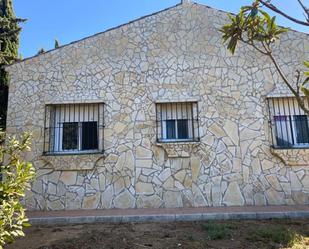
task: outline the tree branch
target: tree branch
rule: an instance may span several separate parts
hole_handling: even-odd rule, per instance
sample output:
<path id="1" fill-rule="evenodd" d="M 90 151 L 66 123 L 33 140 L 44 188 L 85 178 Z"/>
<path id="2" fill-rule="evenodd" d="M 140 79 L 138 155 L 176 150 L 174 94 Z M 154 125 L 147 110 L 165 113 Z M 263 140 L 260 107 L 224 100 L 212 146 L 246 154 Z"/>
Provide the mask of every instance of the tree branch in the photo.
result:
<path id="1" fill-rule="evenodd" d="M 309 9 L 307 8 L 306 7 L 302 2 L 301 0 L 297 0 L 306 14 L 307 15 L 306 20 L 307 18 L 307 22 L 309 22 Z"/>
<path id="2" fill-rule="evenodd" d="M 283 72 L 283 71 L 277 62 L 272 53 L 271 46 L 270 48 L 270 44 L 266 43 L 262 41 L 263 42 L 261 42 L 264 48 L 267 52 L 267 54 L 273 63 L 279 74 L 282 79 L 287 86 L 293 94 L 295 97 L 299 105 L 308 116 L 309 114 L 309 109 L 305 107 L 305 106 L 304 102 L 302 98 L 299 94 L 299 89 L 297 90 L 295 90 Z M 299 84 L 296 81 L 297 85 L 297 89 Z M 296 80 L 299 81 L 299 79 Z"/>
<path id="3" fill-rule="evenodd" d="M 300 76 L 301 74 L 299 70 L 296 70 L 296 86 L 298 96 L 300 93 Z"/>
<path id="4" fill-rule="evenodd" d="M 299 92 L 293 88 L 289 81 L 283 72 L 281 68 L 274 57 L 270 49 L 269 45 L 265 45 L 262 41 L 263 46 L 266 47 L 269 52 L 268 55 L 271 60 L 276 68 L 280 76 L 283 80 L 284 82 L 293 94 L 295 97 L 299 105 L 308 116 L 309 114 L 309 109 L 307 108 L 306 107 L 302 98 L 299 94 Z"/>
<path id="5" fill-rule="evenodd" d="M 272 4 L 264 0 L 257 0 L 266 7 L 275 12 L 296 23 L 301 25 L 308 26 L 309 26 L 309 22 L 308 21 L 306 22 L 295 18 L 289 15 L 282 11 Z M 307 14 L 307 11 L 306 12 Z"/>
<path id="6" fill-rule="evenodd" d="M 268 53 L 257 47 L 253 42 L 248 42 L 250 41 L 245 40 L 242 38 L 240 38 L 240 42 L 241 40 L 242 42 L 251 46 L 261 53 L 265 55 L 268 55 Z"/>

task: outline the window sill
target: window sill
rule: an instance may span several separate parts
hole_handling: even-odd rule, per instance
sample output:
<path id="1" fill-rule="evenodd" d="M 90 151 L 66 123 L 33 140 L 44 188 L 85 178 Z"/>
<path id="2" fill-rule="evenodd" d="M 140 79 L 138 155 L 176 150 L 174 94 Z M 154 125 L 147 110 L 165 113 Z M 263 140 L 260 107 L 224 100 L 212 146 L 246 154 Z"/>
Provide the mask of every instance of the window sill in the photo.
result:
<path id="1" fill-rule="evenodd" d="M 198 143 L 201 141 L 198 139 L 168 139 L 164 140 L 157 140 L 157 144 L 183 144 L 194 143 Z"/>
<path id="2" fill-rule="evenodd" d="M 183 141 L 177 140 L 172 141 L 170 140 L 160 140 L 162 141 L 157 141 L 156 145 L 163 148 L 167 154 L 168 158 L 186 158 L 190 157 L 194 150 L 200 145 L 200 141 L 194 140 L 181 140 Z"/>
<path id="3" fill-rule="evenodd" d="M 104 155 L 102 151 L 98 152 L 97 150 L 96 152 L 92 151 L 93 152 L 73 153 L 51 153 L 45 154 L 40 157 L 40 161 L 41 160 L 44 162 L 45 168 L 63 171 L 82 170 L 93 170 L 97 165 L 102 163 L 103 166 L 103 164 L 102 160 L 104 159 Z"/>
<path id="4" fill-rule="evenodd" d="M 290 166 L 309 166 L 309 148 L 307 147 L 294 147 L 286 148 L 278 147 L 274 147 L 272 148 L 271 149 L 271 153 L 276 156 L 283 162 L 287 165 Z"/>
<path id="5" fill-rule="evenodd" d="M 43 156 L 64 156 L 81 155 L 88 155 L 99 154 L 103 154 L 104 152 L 105 151 L 92 150 L 90 151 L 76 151 L 60 152 L 47 152 L 43 153 Z"/>
<path id="6" fill-rule="evenodd" d="M 309 149 L 309 145 L 305 145 L 307 146 L 297 146 L 287 147 L 279 146 L 281 147 L 275 146 L 271 147 L 275 150 L 296 150 L 305 149 Z"/>

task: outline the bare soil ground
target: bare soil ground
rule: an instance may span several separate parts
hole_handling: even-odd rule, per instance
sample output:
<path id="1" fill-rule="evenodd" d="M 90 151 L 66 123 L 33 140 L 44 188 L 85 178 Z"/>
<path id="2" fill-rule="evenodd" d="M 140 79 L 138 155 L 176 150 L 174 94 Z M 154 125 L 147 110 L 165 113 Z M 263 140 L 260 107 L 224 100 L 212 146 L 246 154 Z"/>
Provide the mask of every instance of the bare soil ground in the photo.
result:
<path id="1" fill-rule="evenodd" d="M 108 224 L 104 223 L 58 226 L 34 226 L 26 229 L 26 237 L 17 239 L 15 243 L 4 248 L 7 249 L 99 249 L 125 249 L 162 249 L 175 248 L 179 249 L 212 248 L 222 249 L 226 248 L 249 249 L 289 248 L 298 249 L 309 249 L 309 219 L 298 219 L 296 220 L 282 220 L 244 221 L 180 222 L 142 223 Z"/>

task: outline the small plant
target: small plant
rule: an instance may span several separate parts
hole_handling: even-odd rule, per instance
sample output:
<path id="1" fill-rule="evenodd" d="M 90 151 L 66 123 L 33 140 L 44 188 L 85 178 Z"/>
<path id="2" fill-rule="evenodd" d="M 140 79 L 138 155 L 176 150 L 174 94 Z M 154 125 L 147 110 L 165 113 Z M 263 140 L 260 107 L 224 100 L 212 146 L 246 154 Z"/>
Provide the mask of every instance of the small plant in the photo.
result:
<path id="1" fill-rule="evenodd" d="M 300 242 L 303 240 L 303 237 L 299 234 L 293 230 L 284 228 L 285 227 L 279 226 L 267 226 L 269 227 L 264 227 L 255 229 L 251 231 L 246 239 L 253 242 L 260 241 L 261 241 L 268 244 L 271 243 L 275 243 L 291 247 Z"/>
<path id="2" fill-rule="evenodd" d="M 207 222 L 209 223 L 205 223 L 202 225 L 203 229 L 207 231 L 207 239 L 212 240 L 228 239 L 231 238 L 231 231 L 237 228 L 236 227 L 236 226 L 232 224 Z"/>
<path id="3" fill-rule="evenodd" d="M 193 234 L 192 236 L 191 234 L 187 236 L 187 240 L 192 241 L 194 241 L 195 240 L 193 236 Z"/>
<path id="4" fill-rule="evenodd" d="M 58 40 L 56 39 L 55 38 L 54 45 L 55 50 L 56 49 L 60 47 L 60 44 Z"/>
<path id="5" fill-rule="evenodd" d="M 16 237 L 24 235 L 22 228 L 29 226 L 27 217 L 25 215 L 25 210 L 20 201 L 25 195 L 25 191 L 30 187 L 29 183 L 34 177 L 35 173 L 34 168 L 31 163 L 22 161 L 22 154 L 30 149 L 29 145 L 30 143 L 30 134 L 25 132 L 19 141 L 15 137 L 9 138 L 6 144 L 0 144 L 0 161 L 1 171 L 3 179 L 0 182 L 0 249 L 3 249 L 4 244 L 13 242 Z M 0 139 L 3 138 L 3 132 L 0 132 Z"/>
<path id="6" fill-rule="evenodd" d="M 40 48 L 42 49 L 39 49 L 37 53 L 38 55 L 41 54 L 45 53 L 45 49 L 44 48 Z"/>

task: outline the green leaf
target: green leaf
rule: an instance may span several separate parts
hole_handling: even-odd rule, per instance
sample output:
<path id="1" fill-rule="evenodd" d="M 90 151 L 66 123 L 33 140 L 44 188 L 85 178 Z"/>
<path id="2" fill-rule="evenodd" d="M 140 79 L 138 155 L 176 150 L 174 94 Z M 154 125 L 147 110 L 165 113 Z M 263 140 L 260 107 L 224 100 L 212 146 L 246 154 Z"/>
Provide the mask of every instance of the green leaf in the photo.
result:
<path id="1" fill-rule="evenodd" d="M 301 91 L 306 95 L 304 96 L 308 96 L 309 98 L 309 89 L 304 87 L 303 85 L 301 88 Z"/>
<path id="2" fill-rule="evenodd" d="M 281 34 L 289 31 L 289 29 L 287 28 L 280 28 L 276 30 L 275 35 L 277 36 Z"/>
<path id="3" fill-rule="evenodd" d="M 28 228 L 26 227 L 31 227 L 31 224 L 26 222 L 25 221 L 22 225 L 24 226 L 22 227 Z"/>
<path id="4" fill-rule="evenodd" d="M 34 178 L 35 170 L 32 164 L 23 160 L 24 153 L 29 149 L 30 139 L 30 134 L 24 134 L 19 141 L 14 137 L 8 138 L 7 143 L 3 145 L 0 144 L 0 155 L 7 158 L 6 162 L 2 166 L 2 174 L 5 176 L 0 184 L 0 196 L 1 200 L 0 219 L 0 247 L 7 243 L 13 242 L 15 237 L 24 236 L 23 227 L 27 227 L 29 225 L 28 220 L 25 215 L 25 210 L 20 201 L 21 197 L 25 195 L 25 191 L 30 187 L 29 183 Z"/>
<path id="5" fill-rule="evenodd" d="M 252 7 L 253 6 L 242 6 L 241 9 L 241 11 L 245 12 L 246 11 L 251 11 Z"/>
<path id="6" fill-rule="evenodd" d="M 260 10 L 260 12 L 268 23 L 272 20 L 271 19 L 270 15 L 266 12 L 260 9 L 259 12 Z"/>

